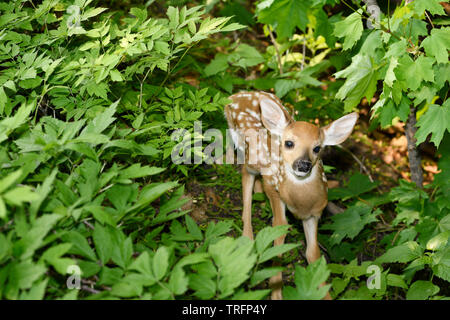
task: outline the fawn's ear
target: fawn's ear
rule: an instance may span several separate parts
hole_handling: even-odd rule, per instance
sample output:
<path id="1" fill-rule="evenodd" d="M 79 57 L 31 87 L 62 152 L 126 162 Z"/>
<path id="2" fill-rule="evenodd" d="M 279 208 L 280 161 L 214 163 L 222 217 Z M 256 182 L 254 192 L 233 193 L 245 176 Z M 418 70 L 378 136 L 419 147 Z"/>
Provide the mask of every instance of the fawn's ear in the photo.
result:
<path id="1" fill-rule="evenodd" d="M 289 121 L 286 116 L 282 108 L 285 108 L 274 100 L 268 97 L 264 96 L 260 96 L 259 100 L 261 111 L 261 119 L 266 129 L 267 129 L 273 134 L 281 136 L 283 131 L 289 123 Z"/>
<path id="2" fill-rule="evenodd" d="M 358 115 L 355 111 L 338 119 L 326 126 L 321 128 L 324 135 L 323 145 L 337 145 L 341 143 L 347 139 L 351 133 L 358 118 Z"/>

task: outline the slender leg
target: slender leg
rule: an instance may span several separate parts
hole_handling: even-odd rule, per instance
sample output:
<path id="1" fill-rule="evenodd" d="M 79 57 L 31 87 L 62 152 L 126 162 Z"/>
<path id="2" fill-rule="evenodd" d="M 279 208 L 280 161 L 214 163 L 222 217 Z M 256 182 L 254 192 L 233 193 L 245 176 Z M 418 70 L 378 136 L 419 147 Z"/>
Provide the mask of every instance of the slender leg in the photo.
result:
<path id="1" fill-rule="evenodd" d="M 253 234 L 251 220 L 252 196 L 253 189 L 255 180 L 255 175 L 249 173 L 245 166 L 243 166 L 242 173 L 242 179 L 243 201 L 243 213 L 242 217 L 243 223 L 243 235 L 253 239 Z"/>
<path id="2" fill-rule="evenodd" d="M 255 181 L 254 188 L 254 193 L 262 193 L 263 191 L 263 189 L 262 184 L 260 179 L 258 179 Z"/>
<path id="3" fill-rule="evenodd" d="M 309 264 L 317 260 L 320 256 L 320 252 L 317 240 L 317 232 L 318 222 L 319 218 L 313 216 L 303 221 L 302 220 L 307 244 L 306 256 Z"/>
<path id="4" fill-rule="evenodd" d="M 264 187 L 265 192 L 269 199 L 273 213 L 273 221 L 272 225 L 275 226 L 282 225 L 286 225 L 287 221 L 285 215 L 285 205 L 281 199 L 278 192 L 271 186 L 265 184 Z M 271 299 L 274 300 L 282 300 L 282 273 L 280 272 L 274 276 L 270 278 L 269 283 L 272 290 Z M 284 243 L 285 239 L 285 235 L 284 235 L 274 240 L 274 245 L 280 245 Z"/>
<path id="5" fill-rule="evenodd" d="M 307 245 L 306 256 L 309 264 L 315 261 L 320 258 L 320 250 L 318 245 L 317 236 L 318 220 L 320 218 L 313 216 L 303 221 L 302 220 L 304 229 Z M 328 292 L 324 298 L 326 300 L 331 300 L 331 297 Z M 320 286 L 326 285 L 326 283 L 322 283 Z"/>

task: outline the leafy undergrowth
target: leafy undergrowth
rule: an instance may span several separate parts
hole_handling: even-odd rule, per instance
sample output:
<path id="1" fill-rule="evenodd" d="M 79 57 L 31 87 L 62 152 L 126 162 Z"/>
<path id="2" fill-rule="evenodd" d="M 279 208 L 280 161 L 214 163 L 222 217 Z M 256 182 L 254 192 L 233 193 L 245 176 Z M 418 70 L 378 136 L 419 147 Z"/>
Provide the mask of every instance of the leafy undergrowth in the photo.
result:
<path id="1" fill-rule="evenodd" d="M 0 3 L 0 298 L 7 299 L 259 299 L 269 298 L 267 279 L 283 270 L 285 299 L 321 299 L 328 289 L 334 299 L 445 299 L 449 298 L 450 264 L 449 134 L 445 124 L 448 108 L 448 60 L 445 48 L 448 29 L 436 19 L 432 29 L 424 13 L 424 1 L 416 0 L 412 6 L 396 8 L 391 21 L 395 37 L 362 28 L 361 13 L 346 12 L 342 18 L 335 0 L 315 1 L 311 4 L 293 0 L 249 4 L 240 1 L 208 2 L 208 6 L 171 6 L 171 2 L 150 2 L 145 6 L 122 9 L 125 3 L 112 1 L 110 9 L 100 7 L 94 0 L 46 0 L 41 3 L 18 2 Z M 351 138 L 340 148 L 329 149 L 323 154 L 330 185 L 329 199 L 346 210 L 334 216 L 325 211 L 318 234 L 324 258 L 308 266 L 304 257 L 305 241 L 301 224 L 288 214 L 290 226 L 271 228 L 272 213 L 267 197 L 260 192 L 253 195 L 253 222 L 255 242 L 242 237 L 240 167 L 232 165 L 174 163 L 172 156 L 182 154 L 202 135 L 195 121 L 202 121 L 200 130 L 227 128 L 222 112 L 230 93 L 245 89 L 274 91 L 298 119 L 324 124 L 357 107 L 362 117 Z M 421 147 L 427 172 L 424 190 L 409 181 L 403 125 L 410 103 L 418 109 L 419 143 L 431 136 Z M 277 22 L 274 18 L 288 15 L 294 9 L 298 22 L 289 19 Z M 273 248 L 273 240 L 286 233 L 286 244 Z M 190 139 L 181 143 L 174 134 L 182 128 Z M 442 13 L 436 0 L 428 10 L 435 17 Z M 421 77 L 407 77 L 416 69 Z M 194 144 L 194 156 L 202 153 Z"/>

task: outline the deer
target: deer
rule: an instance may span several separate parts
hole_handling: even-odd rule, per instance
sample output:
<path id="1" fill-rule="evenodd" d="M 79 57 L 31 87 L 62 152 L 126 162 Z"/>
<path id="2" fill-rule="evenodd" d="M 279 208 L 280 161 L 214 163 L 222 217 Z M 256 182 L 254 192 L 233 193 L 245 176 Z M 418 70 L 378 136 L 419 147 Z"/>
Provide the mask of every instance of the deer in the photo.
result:
<path id="1" fill-rule="evenodd" d="M 252 196 L 255 182 L 262 180 L 262 188 L 269 200 L 273 213 L 272 226 L 287 225 L 286 207 L 295 218 L 302 221 L 306 242 L 306 258 L 309 265 L 321 257 L 317 237 L 318 223 L 324 209 L 327 205 L 327 181 L 320 156 L 324 147 L 341 144 L 350 136 L 359 115 L 355 112 L 346 115 L 322 127 L 303 121 L 295 121 L 279 99 L 274 94 L 260 91 L 234 93 L 229 98 L 232 102 L 225 106 L 224 111 L 232 141 L 236 149 L 244 153 L 245 159 L 242 168 L 243 235 L 253 240 L 253 231 L 251 221 Z M 274 300 L 282 300 L 282 273 L 280 272 L 269 279 L 269 285 L 272 290 L 270 297 Z M 274 246 L 284 244 L 286 234 L 274 240 Z M 329 292 L 324 299 L 331 299 Z"/>

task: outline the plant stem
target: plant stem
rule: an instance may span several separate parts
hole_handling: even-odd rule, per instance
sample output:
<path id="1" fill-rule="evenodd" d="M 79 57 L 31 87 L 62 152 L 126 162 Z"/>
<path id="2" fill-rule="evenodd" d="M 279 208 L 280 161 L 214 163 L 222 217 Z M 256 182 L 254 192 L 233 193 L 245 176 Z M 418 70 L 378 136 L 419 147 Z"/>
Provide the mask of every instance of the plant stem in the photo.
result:
<path id="1" fill-rule="evenodd" d="M 411 106 L 410 113 L 407 120 L 405 127 L 405 133 L 407 140 L 407 145 L 409 165 L 410 167 L 411 179 L 419 188 L 423 188 L 423 171 L 421 165 L 421 157 L 418 149 L 416 145 L 416 141 L 415 134 L 417 130 L 416 126 L 416 108 L 413 106 Z"/>

